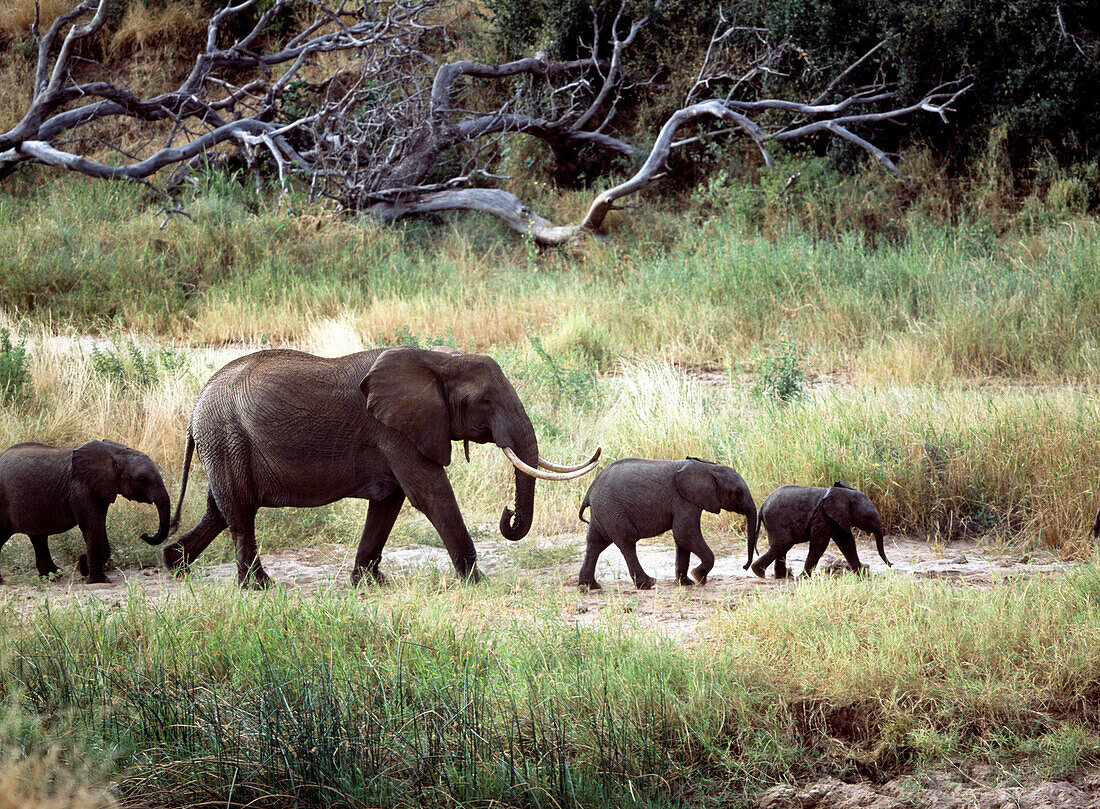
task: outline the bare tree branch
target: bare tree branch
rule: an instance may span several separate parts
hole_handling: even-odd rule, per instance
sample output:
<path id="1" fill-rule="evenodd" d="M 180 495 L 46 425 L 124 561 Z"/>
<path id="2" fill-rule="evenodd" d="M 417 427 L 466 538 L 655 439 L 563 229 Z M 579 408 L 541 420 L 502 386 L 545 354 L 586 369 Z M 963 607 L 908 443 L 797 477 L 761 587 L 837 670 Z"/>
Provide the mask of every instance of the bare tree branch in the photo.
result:
<path id="1" fill-rule="evenodd" d="M 541 244 L 558 244 L 585 234 L 599 235 L 611 211 L 664 176 L 671 155 L 715 138 L 745 134 L 767 167 L 773 165 L 768 146 L 824 133 L 857 146 L 896 175 L 894 159 L 875 142 L 874 126 L 929 112 L 944 119 L 969 86 L 956 81 L 936 88 L 917 101 L 900 101 L 871 60 L 885 43 L 875 45 L 802 102 L 768 96 L 767 85 L 790 65 L 790 44 L 769 42 L 764 29 L 740 25 L 721 16 L 682 106 L 667 118 L 646 155 L 615 128 L 621 105 L 652 82 L 630 68 L 630 51 L 644 38 L 648 17 L 630 18 L 628 0 L 622 0 L 606 25 L 593 7 L 592 36 L 585 59 L 549 60 L 542 53 L 501 64 L 463 60 L 436 62 L 430 54 L 446 33 L 439 21 L 451 0 L 275 0 L 260 13 L 255 0 L 230 1 L 207 21 L 205 39 L 189 73 L 177 87 L 145 97 L 126 86 L 117 74 L 96 63 L 73 57 L 78 42 L 103 30 L 109 0 L 84 0 L 40 33 L 37 18 L 31 30 L 37 41 L 33 100 L 16 127 L 0 135 L 0 179 L 22 164 L 37 163 L 101 178 L 149 183 L 164 169 L 173 169 L 163 186 L 172 190 L 233 146 L 256 175 L 270 167 L 284 191 L 299 182 L 314 197 L 334 200 L 347 211 L 366 212 L 386 223 L 410 215 L 450 210 L 472 210 L 492 215 Z M 597 195 L 580 222 L 560 226 L 537 214 L 508 190 L 480 187 L 506 180 L 494 168 L 508 140 L 521 133 L 544 141 L 560 165 L 572 165 L 582 149 L 642 161 L 631 177 Z M 102 124 L 119 117 L 142 125 L 143 146 L 125 151 L 102 136 Z M 274 23 L 293 3 L 314 13 L 294 31 L 276 35 Z M 716 120 L 721 124 L 707 133 L 699 129 Z M 337 62 L 330 53 L 350 54 Z"/>

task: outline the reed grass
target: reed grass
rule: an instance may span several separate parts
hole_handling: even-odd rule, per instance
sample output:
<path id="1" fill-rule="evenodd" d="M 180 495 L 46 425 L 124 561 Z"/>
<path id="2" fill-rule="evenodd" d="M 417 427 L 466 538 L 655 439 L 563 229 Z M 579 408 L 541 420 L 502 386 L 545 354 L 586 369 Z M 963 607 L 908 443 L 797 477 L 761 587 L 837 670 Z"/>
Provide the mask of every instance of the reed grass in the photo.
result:
<path id="1" fill-rule="evenodd" d="M 704 640 L 678 645 L 640 630 L 628 615 L 609 612 L 593 626 L 574 623 L 571 596 L 539 582 L 497 579 L 491 587 L 468 587 L 422 578 L 379 590 L 251 595 L 201 586 L 155 602 L 137 590 L 118 607 L 92 601 L 15 616 L 0 644 L 3 677 L 26 715 L 65 729 L 69 742 L 115 752 L 113 777 L 123 802 L 163 800 L 167 805 L 289 803 L 301 806 L 418 805 L 743 805 L 770 782 L 831 774 L 888 777 L 916 766 L 940 766 L 959 759 L 1012 765 L 1026 759 L 1031 774 L 1057 775 L 1100 762 L 1095 734 L 1100 628 L 1096 611 L 1100 574 L 1092 566 L 1055 580 L 1036 579 L 978 592 L 894 577 L 865 581 L 820 577 L 785 595 L 740 601 L 712 612 Z M 24 743 L 7 723 L 4 744 Z"/>

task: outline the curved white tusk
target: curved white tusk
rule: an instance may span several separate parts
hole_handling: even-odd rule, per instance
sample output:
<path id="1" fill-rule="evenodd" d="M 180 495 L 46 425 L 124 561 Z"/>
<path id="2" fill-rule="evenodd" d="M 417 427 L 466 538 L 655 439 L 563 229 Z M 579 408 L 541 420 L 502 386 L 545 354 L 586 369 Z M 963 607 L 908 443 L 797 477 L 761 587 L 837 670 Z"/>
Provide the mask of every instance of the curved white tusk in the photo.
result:
<path id="1" fill-rule="evenodd" d="M 504 447 L 502 450 L 511 463 L 519 470 L 532 477 L 545 480 L 570 480 L 581 476 L 591 471 L 597 466 L 594 462 L 584 468 L 571 472 L 554 472 L 535 469 L 521 460 L 511 448 Z"/>
<path id="2" fill-rule="evenodd" d="M 558 472 L 567 473 L 577 471 L 584 467 L 594 464 L 599 458 L 602 451 L 602 447 L 598 447 L 592 457 L 586 461 L 574 466 L 563 466 L 551 463 L 540 457 L 539 458 L 539 467 L 554 472 Z"/>

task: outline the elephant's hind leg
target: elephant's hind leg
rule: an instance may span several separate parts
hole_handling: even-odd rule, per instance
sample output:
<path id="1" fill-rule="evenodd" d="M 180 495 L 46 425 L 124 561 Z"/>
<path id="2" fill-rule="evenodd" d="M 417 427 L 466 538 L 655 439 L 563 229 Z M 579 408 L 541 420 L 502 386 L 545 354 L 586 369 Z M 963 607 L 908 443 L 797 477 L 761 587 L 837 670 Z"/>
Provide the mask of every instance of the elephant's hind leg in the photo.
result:
<path id="1" fill-rule="evenodd" d="M 226 515 L 236 551 L 239 584 L 245 589 L 265 589 L 273 585 L 273 581 L 264 569 L 258 555 L 255 537 L 255 525 L 256 509 L 250 509 L 231 515 Z"/>
<path id="2" fill-rule="evenodd" d="M 378 569 L 383 548 L 405 500 L 404 492 L 398 488 L 382 500 L 370 501 L 365 525 L 357 552 L 351 578 L 353 584 L 358 584 L 365 576 L 378 583 L 384 583 L 385 578 Z"/>
<path id="3" fill-rule="evenodd" d="M 166 566 L 172 570 L 191 564 L 228 525 L 215 500 L 212 492 L 207 492 L 207 509 L 199 523 L 174 543 L 164 548 L 163 555 Z"/>
<path id="4" fill-rule="evenodd" d="M 602 587 L 595 578 L 595 570 L 598 559 L 602 553 L 611 543 L 594 524 L 589 524 L 586 540 L 586 550 L 578 578 L 578 586 L 586 587 L 590 590 L 598 590 Z"/>
<path id="5" fill-rule="evenodd" d="M 626 562 L 631 577 L 637 589 L 644 590 L 651 589 L 657 581 L 645 572 L 641 565 L 636 552 L 637 536 L 632 536 L 626 539 L 615 539 L 615 544 L 620 550 Z"/>
<path id="6" fill-rule="evenodd" d="M 758 578 L 765 578 L 767 567 L 779 558 L 781 551 L 781 546 L 774 542 L 770 542 L 768 549 L 751 564 L 751 570 Z"/>

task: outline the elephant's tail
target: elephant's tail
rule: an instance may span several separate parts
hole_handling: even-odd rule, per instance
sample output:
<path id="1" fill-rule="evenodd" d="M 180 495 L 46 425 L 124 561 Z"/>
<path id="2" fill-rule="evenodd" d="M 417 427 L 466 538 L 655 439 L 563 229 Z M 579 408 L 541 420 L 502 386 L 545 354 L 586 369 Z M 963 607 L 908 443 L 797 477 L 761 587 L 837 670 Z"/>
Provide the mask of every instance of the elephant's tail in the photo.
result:
<path id="1" fill-rule="evenodd" d="M 583 515 L 585 510 L 590 507 L 589 498 L 589 494 L 590 493 L 586 492 L 579 509 L 578 516 L 579 520 L 587 524 L 590 522 L 585 519 Z"/>
<path id="2" fill-rule="evenodd" d="M 178 529 L 191 463 L 195 445 L 194 439 L 189 425 L 187 436 L 185 451 L 185 457 L 182 477 L 180 494 L 178 499 L 175 513 L 169 525 L 169 535 L 175 534 Z"/>

